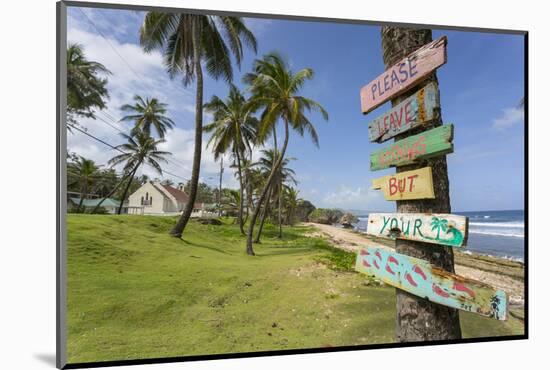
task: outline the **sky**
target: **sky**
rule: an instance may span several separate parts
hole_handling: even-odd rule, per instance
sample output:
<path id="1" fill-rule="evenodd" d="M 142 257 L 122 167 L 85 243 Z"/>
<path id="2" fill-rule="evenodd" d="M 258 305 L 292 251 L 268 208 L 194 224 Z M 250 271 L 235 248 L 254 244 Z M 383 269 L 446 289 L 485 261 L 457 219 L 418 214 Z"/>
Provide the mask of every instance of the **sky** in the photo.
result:
<path id="1" fill-rule="evenodd" d="M 318 101 L 329 112 L 329 122 L 324 121 L 317 112 L 310 116 L 320 137 L 320 148 L 316 147 L 308 137 L 291 134 L 287 154 L 294 158 L 289 165 L 296 173 L 300 198 L 310 200 L 315 206 L 370 211 L 395 211 L 395 202 L 385 201 L 380 190 L 371 190 L 371 180 L 394 173 L 395 169 L 370 172 L 369 154 L 390 144 L 371 143 L 368 138 L 368 123 L 390 108 L 389 102 L 366 115 L 361 114 L 359 95 L 360 88 L 384 72 L 379 26 L 336 23 L 245 18 L 246 25 L 254 32 L 258 42 L 257 54 L 247 49 L 240 70 L 234 66 L 234 83 L 244 91 L 241 76 L 250 70 L 254 60 L 271 51 L 277 51 L 285 57 L 294 72 L 307 67 L 314 69 L 314 78 L 305 84 L 301 94 Z M 507 210 L 524 208 L 524 112 L 518 105 L 524 94 L 524 36 L 460 31 L 433 30 L 433 39 L 444 35 L 448 36 L 447 63 L 437 70 L 440 90 L 443 122 L 455 124 L 454 153 L 447 155 L 452 211 Z M 131 103 L 134 95 L 157 98 L 168 105 L 168 113 L 176 125 L 167 134 L 161 149 L 172 153 L 172 160 L 162 168 L 171 173 L 160 176 L 148 167 L 143 167 L 141 173 L 179 183 L 190 178 L 194 145 L 194 85 L 184 86 L 180 77 L 170 79 L 163 65 L 160 52 L 144 53 L 138 43 L 139 28 L 145 13 L 135 11 L 68 7 L 68 43 L 81 43 L 88 59 L 104 64 L 112 73 L 108 78 L 109 99 L 107 109 L 97 115 L 98 119 L 79 119 L 79 124 L 90 133 L 115 146 L 125 141 L 111 125 L 128 132 L 132 124 L 118 121 L 125 113 L 119 110 L 123 104 Z M 107 162 L 116 152 L 78 132 L 68 133 L 68 149 L 107 167 Z M 212 157 L 207 134 L 203 140 L 203 156 L 201 164 L 201 181 L 217 186 L 220 164 Z M 205 102 L 213 95 L 225 98 L 229 88 L 227 82 L 214 80 L 206 75 L 204 89 Z M 233 171 L 226 166 L 223 178 L 224 187 L 239 187 Z M 213 118 L 206 114 L 205 124 Z"/>

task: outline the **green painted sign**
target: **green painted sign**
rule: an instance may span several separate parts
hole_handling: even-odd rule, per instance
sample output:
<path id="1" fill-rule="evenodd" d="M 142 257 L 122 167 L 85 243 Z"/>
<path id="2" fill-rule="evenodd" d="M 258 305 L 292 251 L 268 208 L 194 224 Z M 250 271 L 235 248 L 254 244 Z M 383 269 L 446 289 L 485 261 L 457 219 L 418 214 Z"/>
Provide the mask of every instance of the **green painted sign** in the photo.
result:
<path id="1" fill-rule="evenodd" d="M 394 143 L 390 146 L 374 152 L 370 155 L 370 169 L 373 171 L 410 164 L 422 159 L 448 154 L 453 152 L 454 148 L 452 144 L 454 128 L 452 124 L 448 124 L 405 138 Z"/>

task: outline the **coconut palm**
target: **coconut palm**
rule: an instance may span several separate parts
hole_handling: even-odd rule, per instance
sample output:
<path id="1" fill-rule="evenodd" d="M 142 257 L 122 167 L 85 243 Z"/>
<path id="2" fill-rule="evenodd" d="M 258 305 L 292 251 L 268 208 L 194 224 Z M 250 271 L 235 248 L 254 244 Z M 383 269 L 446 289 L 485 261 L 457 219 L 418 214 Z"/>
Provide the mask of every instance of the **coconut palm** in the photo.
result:
<path id="1" fill-rule="evenodd" d="M 289 186 L 284 186 L 283 195 L 284 204 L 286 216 L 286 224 L 290 225 L 294 224 L 295 211 L 298 206 L 298 203 L 302 200 L 298 196 L 299 192 L 296 188 Z"/>
<path id="2" fill-rule="evenodd" d="M 438 340 L 461 339 L 461 332 L 459 315 L 456 309 L 441 306 L 431 302 L 427 302 L 423 297 L 416 297 L 398 289 L 396 293 L 397 318 L 396 335 L 399 342 L 426 340 Z M 450 213 L 449 185 L 446 156 L 428 158 L 426 162 L 413 164 L 406 167 L 398 168 L 397 172 L 416 169 L 427 166 L 432 168 L 434 186 L 436 190 L 435 199 L 417 200 L 402 200 L 397 202 L 397 213 Z M 430 29 L 383 26 L 381 30 L 382 57 L 385 67 L 389 68 L 408 56 L 412 52 L 432 41 L 432 33 Z M 426 260 L 437 267 L 454 273 L 454 261 L 453 248 L 443 247 L 437 249 L 427 248 L 425 243 L 416 242 L 397 238 L 396 245 L 397 252 Z M 438 86 L 437 73 L 433 72 L 417 86 L 396 98 L 392 99 L 392 106 L 398 104 L 422 87 L 431 82 Z M 420 130 L 432 128 L 442 124 L 441 115 Z"/>
<path id="3" fill-rule="evenodd" d="M 131 114 L 124 116 L 120 121 L 129 121 L 134 122 L 134 126 L 131 132 L 132 136 L 141 131 L 150 137 L 152 126 L 154 128 L 160 138 L 164 138 L 166 131 L 174 126 L 174 122 L 170 118 L 166 116 L 167 108 L 166 110 L 167 104 L 159 102 L 157 98 L 147 98 L 143 99 L 140 95 L 134 95 L 134 104 L 126 104 L 119 108 L 123 111 L 130 112 Z"/>
<path id="4" fill-rule="evenodd" d="M 81 156 L 76 159 L 76 161 L 69 164 L 67 170 L 71 178 L 74 178 L 73 182 L 68 184 L 68 186 L 78 185 L 80 190 L 80 200 L 77 209 L 78 212 L 82 211 L 83 202 L 87 195 L 92 185 L 98 178 L 100 167 L 96 165 L 94 161 Z"/>
<path id="5" fill-rule="evenodd" d="M 229 94 L 225 101 L 214 95 L 209 102 L 204 105 L 206 111 L 213 114 L 214 121 L 204 127 L 204 131 L 212 133 L 208 145 L 212 145 L 215 160 L 225 153 L 229 152 L 235 159 L 240 189 L 240 200 L 238 216 L 239 225 L 241 233 L 245 235 L 243 223 L 244 193 L 244 181 L 242 167 L 242 161 L 245 156 L 244 154 L 251 151 L 251 143 L 255 140 L 258 121 L 252 114 L 253 112 L 252 107 L 237 87 L 231 84 Z"/>
<path id="6" fill-rule="evenodd" d="M 309 111 L 319 111 L 324 119 L 328 121 L 328 114 L 319 103 L 306 97 L 299 95 L 300 90 L 308 80 L 312 79 L 314 74 L 312 69 L 306 68 L 294 73 L 290 69 L 287 63 L 277 53 L 270 53 L 261 60 L 256 60 L 253 67 L 253 72 L 246 75 L 244 79 L 250 86 L 253 96 L 252 100 L 257 107 L 263 110 L 258 135 L 260 141 L 273 131 L 279 119 L 282 121 L 284 129 L 284 139 L 279 156 L 268 178 L 254 211 L 248 228 L 246 250 L 248 254 L 254 255 L 252 244 L 253 232 L 260 207 L 266 198 L 269 188 L 272 184 L 277 170 L 283 162 L 289 139 L 289 132 L 291 128 L 302 136 L 307 132 L 316 146 L 318 146 L 318 137 L 315 127 L 305 114 Z"/>
<path id="7" fill-rule="evenodd" d="M 294 176 L 296 172 L 288 167 L 289 162 L 296 158 L 288 157 L 289 158 L 284 158 L 279 168 L 276 169 L 273 181 L 269 188 L 268 195 L 266 198 L 265 205 L 260 221 L 258 231 L 254 240 L 255 243 L 259 243 L 265 220 L 269 213 L 269 211 L 272 201 L 278 201 L 282 199 L 281 192 L 282 185 L 286 182 L 290 182 L 296 184 L 297 182 Z M 278 157 L 282 155 L 277 150 L 271 149 L 262 150 L 262 155 L 256 164 L 258 167 L 263 178 L 268 178 L 276 164 Z"/>
<path id="8" fill-rule="evenodd" d="M 111 158 L 108 163 L 112 166 L 124 163 L 123 170 L 129 179 L 123 193 L 117 213 L 121 214 L 123 203 L 126 198 L 129 188 L 137 171 L 142 164 L 146 164 L 150 166 L 162 176 L 162 169 L 159 162 L 167 162 L 166 157 L 172 153 L 157 150 L 157 146 L 166 141 L 163 139 L 156 140 L 150 136 L 142 132 L 137 132 L 135 136 L 131 136 L 126 134 L 121 134 L 128 142 L 115 147 L 123 153 Z"/>
<path id="9" fill-rule="evenodd" d="M 82 46 L 75 43 L 70 43 L 67 49 L 67 103 L 68 121 L 74 124 L 75 122 L 74 116 L 77 115 L 91 118 L 95 118 L 93 109 L 104 109 L 109 95 L 106 87 L 107 79 L 99 77 L 101 74 L 105 75 L 109 75 L 110 71 L 103 65 L 97 62 L 89 61 L 86 57 Z"/>
<path id="10" fill-rule="evenodd" d="M 222 78 L 230 82 L 233 76 L 231 55 L 239 67 L 243 56 L 244 44 L 256 51 L 256 40 L 253 34 L 245 25 L 241 18 L 229 16 L 219 16 L 151 11 L 147 13 L 140 30 L 140 42 L 145 51 L 149 52 L 156 49 L 161 49 L 164 56 L 164 63 L 171 78 L 182 73 L 184 86 L 188 86 L 191 82 L 196 81 L 195 117 L 195 132 L 193 164 L 189 194 L 189 199 L 179 220 L 169 233 L 176 237 L 181 237 L 189 219 L 196 199 L 200 168 L 202 146 L 203 94 L 203 62 L 208 74 L 215 79 Z"/>

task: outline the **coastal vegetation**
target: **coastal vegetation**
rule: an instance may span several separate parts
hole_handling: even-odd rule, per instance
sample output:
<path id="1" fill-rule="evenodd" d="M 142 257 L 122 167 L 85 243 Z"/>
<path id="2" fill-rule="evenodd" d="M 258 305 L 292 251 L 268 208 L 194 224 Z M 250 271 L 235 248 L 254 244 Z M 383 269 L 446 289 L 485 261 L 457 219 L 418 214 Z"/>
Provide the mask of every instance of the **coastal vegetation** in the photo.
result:
<path id="1" fill-rule="evenodd" d="M 288 227 L 282 240 L 277 237 L 277 224 L 265 224 L 262 243 L 256 246 L 254 262 L 243 252 L 239 227 L 232 218 L 221 218 L 222 226 L 204 225 L 192 220 L 188 225 L 185 241 L 169 237 L 168 232 L 175 221 L 173 217 L 98 215 L 76 215 L 68 215 L 68 350 L 69 362 L 99 361 L 307 348 L 324 348 L 340 346 L 394 342 L 395 308 L 395 289 L 353 271 L 354 254 L 335 248 L 326 239 L 310 236 L 314 229 L 308 226 Z M 462 330 L 466 338 L 523 334 L 523 322 L 517 316 L 501 322 L 460 311 Z"/>

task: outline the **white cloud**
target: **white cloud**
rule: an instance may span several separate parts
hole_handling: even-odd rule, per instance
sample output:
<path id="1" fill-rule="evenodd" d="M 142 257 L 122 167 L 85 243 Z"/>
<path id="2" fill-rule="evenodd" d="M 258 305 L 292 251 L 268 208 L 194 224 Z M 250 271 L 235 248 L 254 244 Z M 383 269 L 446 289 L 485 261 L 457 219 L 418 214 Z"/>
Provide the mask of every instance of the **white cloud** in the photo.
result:
<path id="1" fill-rule="evenodd" d="M 360 186 L 355 188 L 343 185 L 336 190 L 325 194 L 321 201 L 320 206 L 325 207 L 329 207 L 349 209 L 378 210 L 391 210 L 391 202 L 387 202 L 384 200 L 381 192 L 365 187 Z"/>
<path id="2" fill-rule="evenodd" d="M 513 107 L 509 108 L 503 109 L 502 113 L 498 118 L 493 119 L 493 123 L 492 127 L 500 130 L 508 128 L 513 126 L 517 124 L 523 123 L 524 119 L 524 113 L 523 108 Z"/>

